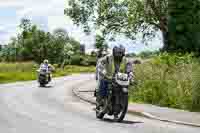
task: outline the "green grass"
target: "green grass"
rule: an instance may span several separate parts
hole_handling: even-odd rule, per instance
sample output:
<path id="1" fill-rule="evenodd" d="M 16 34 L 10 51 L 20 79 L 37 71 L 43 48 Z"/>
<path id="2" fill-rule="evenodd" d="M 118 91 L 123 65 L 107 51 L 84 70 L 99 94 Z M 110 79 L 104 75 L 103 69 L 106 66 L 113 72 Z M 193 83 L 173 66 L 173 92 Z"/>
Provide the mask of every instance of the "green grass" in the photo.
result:
<path id="1" fill-rule="evenodd" d="M 24 62 L 22 63 L 0 63 L 0 83 L 6 83 L 20 81 L 34 80 L 37 78 L 37 74 L 36 70 L 37 70 L 39 65 L 38 65 L 33 62 Z M 75 73 L 88 73 L 96 71 L 94 66 L 88 66 L 86 67 L 82 66 L 78 66 L 68 65 L 70 66 L 66 66 L 64 69 L 56 68 L 56 70 L 53 74 L 54 77 L 64 76 L 69 75 Z"/>
<path id="2" fill-rule="evenodd" d="M 35 80 L 36 78 L 36 74 L 33 72 L 6 72 L 4 73 L 0 73 L 0 83 L 6 83 L 20 81 Z"/>
<path id="3" fill-rule="evenodd" d="M 81 66 L 69 65 L 65 67 L 63 71 L 63 69 L 57 69 L 55 73 L 54 72 L 54 76 L 58 77 L 59 76 L 65 76 L 70 74 L 79 73 L 90 73 L 95 72 L 95 67 L 93 66 L 89 66 L 85 67 L 87 66 Z"/>
<path id="4" fill-rule="evenodd" d="M 136 65 L 135 72 L 136 78 L 136 85 L 131 87 L 130 96 L 130 101 L 135 102 L 139 102 L 153 104 L 155 105 L 169 107 L 181 109 L 195 111 L 200 111 L 200 63 L 194 59 L 187 56 L 180 57 L 174 57 L 174 55 L 163 55 L 160 57 L 155 58 L 150 61 L 143 63 L 145 64 Z"/>

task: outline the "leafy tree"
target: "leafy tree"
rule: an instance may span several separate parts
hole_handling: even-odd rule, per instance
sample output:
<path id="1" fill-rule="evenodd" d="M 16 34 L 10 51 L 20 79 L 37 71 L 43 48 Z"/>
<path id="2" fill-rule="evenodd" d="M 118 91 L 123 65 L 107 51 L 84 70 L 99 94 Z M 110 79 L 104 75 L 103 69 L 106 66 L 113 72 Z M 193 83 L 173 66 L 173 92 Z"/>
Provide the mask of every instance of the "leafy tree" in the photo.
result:
<path id="1" fill-rule="evenodd" d="M 65 14 L 71 17 L 74 23 L 78 25 L 83 25 L 87 32 L 92 30 L 89 28 L 95 28 L 99 31 L 105 35 L 113 37 L 117 34 L 124 35 L 132 39 L 135 39 L 135 34 L 139 32 L 143 32 L 143 39 L 145 40 L 154 36 L 156 30 L 160 30 L 163 34 L 164 42 L 165 47 L 167 47 L 167 29 L 168 31 L 167 22 L 167 14 L 168 0 L 69 0 L 68 5 L 70 6 L 65 9 Z"/>
<path id="2" fill-rule="evenodd" d="M 54 30 L 53 33 L 55 37 L 60 38 L 67 40 L 69 39 L 69 38 L 68 34 L 66 30 L 61 28 L 58 28 Z"/>
<path id="3" fill-rule="evenodd" d="M 199 53 L 200 49 L 200 38 L 199 40 L 200 32 L 200 23 L 199 25 L 200 17 L 200 2 L 197 0 L 191 0 L 193 1 L 188 0 L 184 1 L 178 0 L 169 0 L 169 34 L 170 32 L 169 40 L 170 42 L 169 51 L 175 52 L 173 51 L 188 52 L 194 52 Z"/>
<path id="4" fill-rule="evenodd" d="M 108 43 L 107 45 L 106 41 L 105 37 L 104 37 L 100 35 L 96 35 L 96 39 L 95 46 L 97 50 L 98 48 L 98 56 L 101 57 L 103 51 L 107 51 L 108 47 Z"/>
<path id="5" fill-rule="evenodd" d="M 74 54 L 80 54 L 80 42 L 77 41 L 73 38 L 69 38 L 68 43 L 72 45 L 72 51 L 74 51 Z"/>
<path id="6" fill-rule="evenodd" d="M 10 43 L 5 47 L 7 48 L 3 48 L 0 52 L 1 60 L 3 57 L 3 60 L 8 61 L 24 61 L 33 60 L 37 62 L 37 63 L 41 63 L 44 59 L 49 59 L 51 63 L 55 63 L 60 65 L 62 64 L 64 65 L 66 60 L 69 60 L 68 56 L 72 56 L 72 54 L 76 54 L 80 53 L 80 43 L 72 38 L 70 38 L 65 30 L 60 28 L 56 29 L 53 33 L 47 32 L 44 31 L 40 29 L 35 25 L 32 24 L 31 21 L 23 18 L 19 27 L 21 29 L 16 38 L 11 38 Z"/>
<path id="7" fill-rule="evenodd" d="M 31 21 L 29 19 L 24 18 L 20 20 L 22 21 L 21 22 L 19 26 L 22 32 L 22 36 L 25 38 L 26 38 L 30 30 L 31 30 L 31 25 L 32 27 Z"/>

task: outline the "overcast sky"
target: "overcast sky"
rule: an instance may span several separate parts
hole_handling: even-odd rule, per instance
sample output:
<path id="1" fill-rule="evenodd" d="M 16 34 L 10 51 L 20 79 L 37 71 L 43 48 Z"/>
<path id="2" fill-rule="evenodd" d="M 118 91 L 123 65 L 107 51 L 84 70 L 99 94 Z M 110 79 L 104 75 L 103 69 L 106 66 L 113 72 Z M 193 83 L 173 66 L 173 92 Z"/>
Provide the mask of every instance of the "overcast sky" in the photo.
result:
<path id="1" fill-rule="evenodd" d="M 68 17 L 64 16 L 64 7 L 66 6 L 67 0 L 0 0 L 0 43 L 5 43 L 8 41 L 10 37 L 15 36 L 17 31 L 17 27 L 20 23 L 20 19 L 24 17 L 31 19 L 33 23 L 37 24 L 39 26 L 43 29 L 51 32 L 56 28 L 60 28 L 60 27 L 64 28 L 68 31 L 69 35 L 73 37 L 77 40 L 86 45 L 86 48 L 89 49 L 93 48 L 94 40 L 94 35 L 87 36 L 82 32 L 81 28 L 76 27 Z M 120 43 L 125 45 L 127 50 L 130 52 L 139 52 L 145 50 L 154 50 L 158 49 L 162 46 L 160 37 L 157 37 L 152 43 L 151 45 L 146 46 L 139 41 L 133 42 L 123 38 L 118 39 L 117 42 L 111 43 L 109 44 L 111 48 L 115 45 Z"/>

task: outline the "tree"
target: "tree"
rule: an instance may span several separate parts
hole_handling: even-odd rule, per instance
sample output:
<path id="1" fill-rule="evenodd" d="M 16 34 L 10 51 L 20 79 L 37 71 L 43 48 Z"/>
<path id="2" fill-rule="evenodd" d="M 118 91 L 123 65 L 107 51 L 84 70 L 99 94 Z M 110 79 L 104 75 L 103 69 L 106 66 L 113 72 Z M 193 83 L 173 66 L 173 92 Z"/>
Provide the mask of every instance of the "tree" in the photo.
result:
<path id="1" fill-rule="evenodd" d="M 26 37 L 27 34 L 30 30 L 32 25 L 30 20 L 25 18 L 23 18 L 22 17 L 21 22 L 19 26 L 22 32 L 23 37 Z"/>
<path id="2" fill-rule="evenodd" d="M 168 43 L 167 30 L 168 32 L 167 21 L 167 14 L 168 0 L 75 0 L 69 0 L 68 5 L 70 6 L 65 9 L 65 14 L 71 17 L 74 23 L 78 25 L 83 25 L 87 32 L 92 30 L 89 28 L 95 28 L 99 31 L 104 35 L 111 36 L 111 38 L 117 34 L 124 35 L 132 39 L 135 39 L 135 35 L 139 32 L 143 31 L 143 40 L 154 37 L 156 29 L 162 32 L 164 40 L 164 46 L 167 47 Z"/>
<path id="3" fill-rule="evenodd" d="M 43 31 L 43 30 L 39 29 L 36 25 L 32 24 L 30 20 L 26 19 L 22 19 L 21 23 L 19 27 L 21 31 L 18 33 L 16 38 L 11 38 L 7 46 L 0 51 L 1 60 L 10 61 L 27 61 L 32 60 L 38 63 L 40 63 L 45 59 L 49 59 L 52 64 L 56 63 L 56 64 L 64 66 L 65 62 L 65 61 L 69 60 L 68 56 L 72 56 L 72 54 L 79 54 L 80 52 L 80 43 L 74 39 L 68 36 L 67 32 L 64 29 L 60 28 L 56 29 L 53 33 Z"/>
<path id="4" fill-rule="evenodd" d="M 96 39 L 95 46 L 97 50 L 98 48 L 98 52 L 96 53 L 98 53 L 98 57 L 101 57 L 102 56 L 102 52 L 104 51 L 107 52 L 108 46 L 107 42 L 106 41 L 105 37 L 104 37 L 100 35 L 96 35 Z"/>
<path id="5" fill-rule="evenodd" d="M 66 30 L 61 28 L 58 28 L 54 30 L 53 33 L 56 38 L 60 38 L 64 40 L 68 40 L 69 38 L 68 34 Z"/>
<path id="6" fill-rule="evenodd" d="M 77 54 L 81 53 L 80 52 L 80 43 L 72 38 L 68 36 L 68 34 L 66 30 L 61 28 L 57 28 L 59 29 L 55 29 L 53 33 L 54 39 L 54 48 L 51 48 L 55 50 L 56 48 L 58 52 L 56 58 L 58 58 L 58 61 L 56 62 L 60 62 L 59 64 L 63 69 L 68 59 L 68 63 L 72 55 Z"/>
<path id="7" fill-rule="evenodd" d="M 199 25 L 200 17 L 200 1 L 198 0 L 191 0 L 193 1 L 188 0 L 184 1 L 178 0 L 169 0 L 169 40 L 170 42 L 169 51 L 175 52 L 173 51 L 188 52 L 192 52 L 199 53 L 200 51 L 200 38 L 199 40 L 200 32 L 200 23 Z"/>
<path id="8" fill-rule="evenodd" d="M 80 48 L 81 50 L 80 46 L 81 48 L 80 44 L 81 46 L 80 42 L 77 41 L 73 38 L 69 38 L 69 39 L 68 43 L 72 45 L 72 49 L 75 55 L 76 54 L 80 54 Z"/>

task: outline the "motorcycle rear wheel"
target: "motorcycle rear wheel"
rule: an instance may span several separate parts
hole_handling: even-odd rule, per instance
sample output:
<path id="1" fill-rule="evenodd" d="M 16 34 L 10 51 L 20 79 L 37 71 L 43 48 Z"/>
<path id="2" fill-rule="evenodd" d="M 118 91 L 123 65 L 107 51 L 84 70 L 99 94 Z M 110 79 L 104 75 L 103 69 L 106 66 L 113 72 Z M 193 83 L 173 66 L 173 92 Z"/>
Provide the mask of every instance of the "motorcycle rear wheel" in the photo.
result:
<path id="1" fill-rule="evenodd" d="M 104 119 L 103 118 L 105 114 L 101 112 L 96 110 L 96 118 L 100 119 Z"/>
<path id="2" fill-rule="evenodd" d="M 100 101 L 97 100 L 97 97 L 96 99 L 96 118 L 100 119 L 104 119 L 103 118 L 105 114 L 103 111 L 104 110 L 102 106 L 103 105 L 98 105 Z"/>

